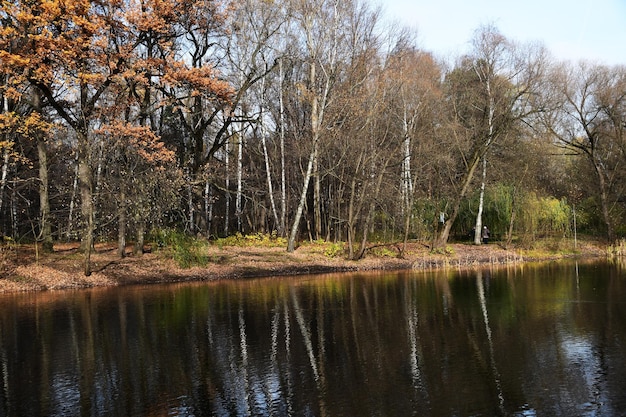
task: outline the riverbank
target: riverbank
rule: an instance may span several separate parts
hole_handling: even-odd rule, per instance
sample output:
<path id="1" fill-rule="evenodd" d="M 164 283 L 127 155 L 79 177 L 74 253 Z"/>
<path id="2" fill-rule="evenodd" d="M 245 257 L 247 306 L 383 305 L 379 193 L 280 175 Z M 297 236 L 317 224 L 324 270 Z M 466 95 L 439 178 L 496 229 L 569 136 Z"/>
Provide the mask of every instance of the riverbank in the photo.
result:
<path id="1" fill-rule="evenodd" d="M 574 256 L 589 257 L 606 257 L 606 248 L 596 242 L 579 242 L 576 252 L 559 248 L 537 250 L 505 249 L 497 244 L 492 244 L 477 246 L 469 244 L 451 244 L 441 253 L 433 253 L 425 243 L 410 243 L 402 258 L 398 257 L 400 247 L 396 245 L 385 245 L 371 249 L 363 260 L 355 261 L 347 260 L 341 255 L 329 256 L 328 246 L 321 244 L 304 244 L 292 253 L 287 253 L 283 247 L 227 246 L 209 245 L 206 249 L 208 262 L 202 267 L 181 268 L 165 250 L 155 250 L 140 256 L 128 256 L 122 259 L 118 258 L 114 244 L 97 244 L 92 259 L 92 274 L 88 278 L 82 274 L 82 256 L 78 251 L 78 244 L 56 244 L 53 254 L 42 254 L 32 245 L 5 245 L 0 247 L 0 292 L 33 291 L 141 284 L 250 278 L 257 277 L 374 270 L 431 269 L 448 267 L 459 268 L 548 260 Z"/>

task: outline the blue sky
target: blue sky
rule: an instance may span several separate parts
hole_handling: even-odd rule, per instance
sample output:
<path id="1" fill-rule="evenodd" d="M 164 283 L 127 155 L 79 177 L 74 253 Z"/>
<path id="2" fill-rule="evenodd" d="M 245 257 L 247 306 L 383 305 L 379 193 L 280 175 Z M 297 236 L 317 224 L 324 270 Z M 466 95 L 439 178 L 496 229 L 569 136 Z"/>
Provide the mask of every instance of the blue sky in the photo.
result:
<path id="1" fill-rule="evenodd" d="M 468 50 L 470 40 L 475 29 L 484 24 L 494 24 L 508 38 L 522 42 L 542 41 L 556 59 L 577 61 L 583 59 L 610 65 L 626 65 L 626 0 L 475 0 L 371 0 L 373 5 L 380 5 L 389 20 L 417 29 L 419 45 L 424 49 L 431 51 L 442 58 L 453 58 Z"/>

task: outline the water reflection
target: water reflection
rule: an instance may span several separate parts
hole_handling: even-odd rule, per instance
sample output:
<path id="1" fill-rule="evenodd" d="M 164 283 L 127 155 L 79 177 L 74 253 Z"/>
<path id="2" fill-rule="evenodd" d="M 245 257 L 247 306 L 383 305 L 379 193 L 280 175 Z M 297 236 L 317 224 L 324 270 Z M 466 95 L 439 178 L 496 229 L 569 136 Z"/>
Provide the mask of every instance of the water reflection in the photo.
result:
<path id="1" fill-rule="evenodd" d="M 467 272 L 361 274 L 127 288 L 74 292 L 12 295 L 0 298 L 0 367 L 2 379 L 0 415 L 223 416 L 315 416 L 396 415 L 438 416 L 459 415 L 618 415 L 626 410 L 624 341 L 626 334 L 626 276 L 620 264 L 553 264 Z"/>

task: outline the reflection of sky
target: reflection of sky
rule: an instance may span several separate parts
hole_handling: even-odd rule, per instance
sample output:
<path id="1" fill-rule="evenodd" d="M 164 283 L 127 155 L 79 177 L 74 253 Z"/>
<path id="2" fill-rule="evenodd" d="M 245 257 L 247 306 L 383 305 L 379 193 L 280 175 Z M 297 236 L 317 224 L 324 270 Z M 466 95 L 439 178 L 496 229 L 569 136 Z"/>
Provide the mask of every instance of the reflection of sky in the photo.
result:
<path id="1" fill-rule="evenodd" d="M 579 404 L 580 411 L 587 415 L 595 415 L 604 407 L 609 406 L 604 387 L 606 380 L 605 378 L 606 374 L 603 370 L 603 365 L 600 359 L 599 353 L 590 340 L 580 335 L 574 335 L 561 331 L 559 335 L 560 339 L 560 348 L 564 356 L 565 361 L 564 366 L 564 371 L 568 373 L 568 378 L 581 378 L 585 383 L 578 386 L 586 386 L 587 391 L 586 395 L 587 401 L 582 398 L 577 398 L 571 393 L 564 393 L 565 387 L 560 387 L 561 395 L 566 394 L 573 396 L 572 400 Z M 601 414 L 608 413 L 606 409 Z"/>
<path id="2" fill-rule="evenodd" d="M 53 380 L 51 386 L 51 402 L 56 415 L 69 415 L 75 410 L 80 409 L 80 399 L 81 395 L 79 386 L 74 375 L 69 375 L 64 373 L 60 373 L 53 376 Z"/>

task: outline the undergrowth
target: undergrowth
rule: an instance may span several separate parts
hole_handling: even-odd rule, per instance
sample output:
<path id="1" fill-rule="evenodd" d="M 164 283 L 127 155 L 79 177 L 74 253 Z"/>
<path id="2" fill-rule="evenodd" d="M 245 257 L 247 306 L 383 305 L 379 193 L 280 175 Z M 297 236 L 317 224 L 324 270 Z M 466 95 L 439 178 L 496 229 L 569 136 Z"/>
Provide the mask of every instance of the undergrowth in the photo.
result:
<path id="1" fill-rule="evenodd" d="M 152 232 L 150 237 L 157 245 L 160 249 L 167 249 L 180 268 L 190 268 L 196 266 L 202 267 L 208 265 L 210 258 L 208 254 L 209 242 L 200 240 L 174 229 L 160 229 Z"/>
<path id="2" fill-rule="evenodd" d="M 622 238 L 607 247 L 607 255 L 610 257 L 621 257 L 626 256 L 626 239 Z"/>
<path id="3" fill-rule="evenodd" d="M 216 239 L 213 243 L 220 248 L 224 246 L 257 247 L 264 247 L 268 248 L 275 247 L 287 247 L 287 242 L 286 238 L 278 236 L 276 232 L 272 232 L 271 234 L 263 233 L 259 233 L 244 235 L 239 232 L 233 235 L 223 238 Z"/>

